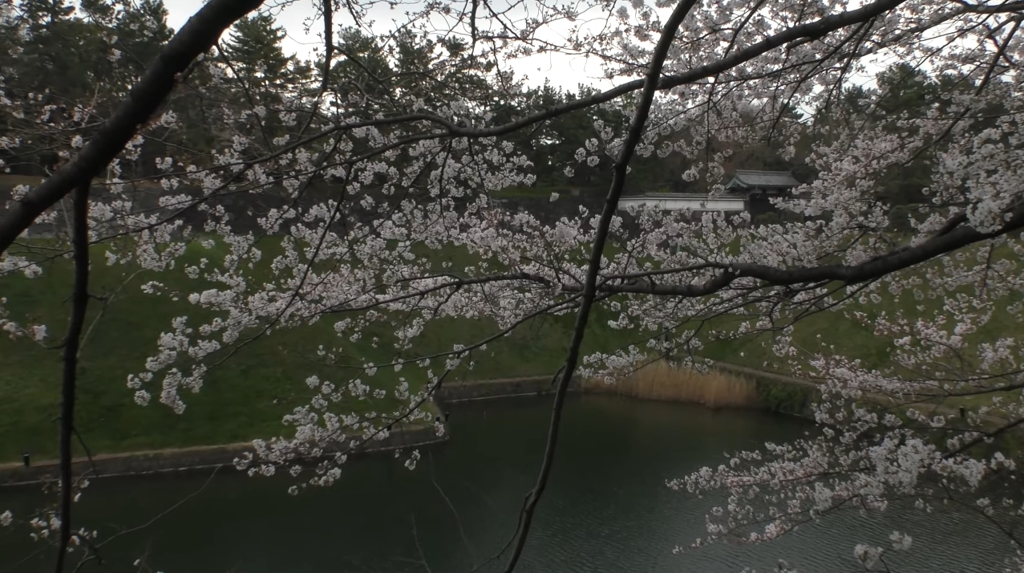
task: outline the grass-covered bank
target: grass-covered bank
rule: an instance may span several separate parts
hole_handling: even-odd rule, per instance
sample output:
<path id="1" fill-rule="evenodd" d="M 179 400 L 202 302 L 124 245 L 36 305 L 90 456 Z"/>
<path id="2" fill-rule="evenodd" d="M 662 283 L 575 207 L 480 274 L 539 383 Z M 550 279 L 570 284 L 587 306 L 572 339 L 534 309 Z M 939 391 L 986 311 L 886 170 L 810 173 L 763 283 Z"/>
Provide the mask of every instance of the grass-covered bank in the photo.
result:
<path id="1" fill-rule="evenodd" d="M 806 351 L 827 353 L 837 352 L 852 360 L 858 360 L 864 369 L 881 369 L 891 364 L 895 349 L 892 335 L 880 334 L 875 329 L 879 317 L 884 316 L 891 322 L 901 313 L 911 324 L 920 319 L 952 318 L 944 307 L 948 299 L 960 295 L 976 298 L 975 286 L 964 286 L 951 290 L 930 285 L 930 274 L 949 275 L 963 270 L 945 265 L 942 258 L 936 258 L 892 275 L 919 286 L 910 287 L 904 286 L 899 296 L 894 296 L 888 283 L 883 283 L 874 291 L 866 290 L 850 297 L 844 306 L 831 310 L 805 313 L 792 329 L 792 346 Z M 778 357 L 772 350 L 774 333 L 764 332 L 759 334 L 705 340 L 701 355 L 709 359 L 771 370 L 787 370 L 792 359 Z M 986 323 L 962 336 L 972 350 L 983 344 L 1011 335 L 1020 328 L 1014 312 L 1005 312 L 1024 303 L 1024 292 L 1013 292 L 995 301 L 995 311 Z M 968 261 L 989 259 L 994 267 L 1002 259 L 1011 264 L 1019 258 L 1008 244 L 990 249 L 986 244 L 974 244 L 952 253 L 949 258 Z M 715 318 L 710 326 L 727 334 L 749 316 L 730 315 Z M 968 354 L 961 357 L 965 370 L 975 366 L 978 358 Z M 898 244 L 907 239 L 893 235 L 893 243 Z M 834 301 L 845 295 L 841 291 L 832 296 Z M 780 332 L 787 323 L 783 320 L 777 327 Z M 836 282 L 828 286 L 838 289 L 842 284 Z M 951 329 L 956 325 L 948 322 L 943 327 Z M 867 284 L 851 285 L 859 290 Z M 914 295 L 915 288 L 921 291 L 919 298 Z M 850 317 L 860 313 L 859 320 Z"/>
<path id="2" fill-rule="evenodd" d="M 92 268 L 92 293 L 109 301 L 94 300 L 90 306 L 89 332 L 82 352 L 76 426 L 93 452 L 108 453 L 241 442 L 282 434 L 281 417 L 299 405 L 307 404 L 312 390 L 303 382 L 310 373 L 335 382 L 347 380 L 350 371 L 322 364 L 316 354 L 319 345 L 339 343 L 331 317 L 304 327 L 273 332 L 242 348 L 232 359 L 212 371 L 199 395 L 186 393 L 187 412 L 179 416 L 155 400 L 147 408 L 136 405 L 126 383 L 129 374 L 143 371 L 145 358 L 154 353 L 157 338 L 178 315 L 203 319 L 202 311 L 184 300 L 144 294 L 140 286 L 157 279 L 172 291 L 192 292 L 203 289 L 202 283 L 188 278 L 181 269 L 157 274 L 104 262 L 103 247 L 97 247 Z M 0 462 L 18 460 L 24 450 L 39 458 L 55 457 L 59 399 L 60 349 L 43 347 L 28 340 L 0 337 Z M 501 379 L 551 374 L 563 363 L 573 316 L 535 320 L 473 355 L 474 369 L 462 368 L 450 376 L 449 381 Z M 623 394 L 704 403 L 713 407 L 761 404 L 777 411 L 800 413 L 810 399 L 805 394 L 768 385 L 718 384 L 706 388 L 667 381 L 679 379 L 651 368 L 638 374 L 648 382 L 627 382 L 616 391 Z M 32 279 L 16 276 L 0 277 L 0 293 L 16 319 L 50 325 L 49 345 L 60 343 L 69 308 L 71 273 L 69 260 L 59 258 L 44 264 L 43 277 Z M 802 348 L 813 348 L 819 340 L 833 342 L 842 354 L 861 359 L 865 367 L 881 367 L 891 359 L 892 342 L 872 332 L 870 321 L 856 322 L 837 311 L 808 315 L 794 330 L 793 341 Z M 714 360 L 756 368 L 785 370 L 785 365 L 770 350 L 771 334 L 725 340 L 705 340 L 701 355 Z M 482 339 L 496 332 L 494 325 L 482 320 L 446 319 L 432 322 L 414 342 L 415 356 L 451 350 L 454 345 Z M 370 342 L 375 337 L 385 341 L 392 335 L 387 324 L 376 323 L 356 342 L 344 341 L 345 360 L 356 364 L 389 362 L 392 357 L 384 343 L 376 347 Z M 613 349 L 634 342 L 638 336 L 607 328 L 607 315 L 596 315 L 585 342 L 585 351 Z M 414 387 L 424 382 L 422 371 L 408 367 L 399 374 L 388 368 L 377 373 L 373 385 L 389 389 L 403 375 Z M 347 403 L 352 411 L 388 413 L 398 404 L 392 397 Z M 998 316 L 974 337 L 983 341 L 1017 328 L 1011 317 Z M 225 254 L 216 243 L 212 248 L 192 243 L 181 262 L 192 262 Z M 869 317 L 899 309 L 892 300 L 860 307 Z M 473 263 L 463 251 L 432 253 L 457 265 Z M 268 238 L 261 246 L 266 264 L 278 247 Z M 725 316 L 712 326 L 728 332 L 737 317 Z M 47 256 L 47 243 L 34 241 L 35 256 Z M 918 304 L 930 311 L 943 301 L 930 299 Z"/>
<path id="3" fill-rule="evenodd" d="M 158 387 L 149 406 L 138 406 L 126 384 L 128 375 L 143 371 L 146 357 L 154 353 L 159 333 L 169 330 L 173 317 L 197 314 L 198 308 L 183 300 L 143 293 L 140 285 L 157 279 L 170 290 L 194 291 L 198 286 L 180 270 L 157 273 L 104 264 L 102 250 L 97 247 L 92 268 L 92 294 L 109 298 L 109 305 L 97 300 L 91 301 L 88 325 L 93 323 L 82 350 L 75 425 L 94 454 L 233 443 L 282 434 L 281 416 L 308 402 L 312 391 L 304 382 L 309 374 L 341 383 L 351 373 L 318 362 L 317 346 L 340 341 L 331 320 L 271 333 L 243 347 L 231 359 L 212 371 L 199 394 L 183 393 L 187 411 L 179 416 L 157 401 Z M 69 308 L 71 266 L 65 258 L 44 263 L 42 277 L 7 276 L 0 279 L 0 292 L 14 318 L 49 325 L 48 349 L 27 339 L 0 338 L 0 462 L 19 460 L 25 450 L 39 460 L 56 456 L 61 350 L 54 347 L 62 338 Z M 505 378 L 553 373 L 564 359 L 573 317 L 539 319 L 473 355 L 474 367 L 454 371 L 448 380 Z M 415 352 L 422 355 L 451 350 L 454 344 L 483 339 L 497 330 L 489 321 L 445 319 L 432 322 L 414 342 Z M 345 356 L 356 363 L 389 361 L 392 357 L 383 344 L 375 348 L 370 341 L 375 337 L 386 341 L 391 335 L 385 325 L 377 325 L 357 342 L 345 341 Z M 422 371 L 409 367 L 396 374 L 391 368 L 380 370 L 373 379 L 375 387 L 393 387 L 403 375 L 414 388 L 426 381 Z M 389 413 L 398 403 L 393 396 L 383 399 L 353 400 L 344 407 L 353 411 Z M 590 348 L 607 347 L 622 342 L 597 324 L 586 342 Z M 185 254 L 186 260 L 212 256 L 198 245 Z"/>

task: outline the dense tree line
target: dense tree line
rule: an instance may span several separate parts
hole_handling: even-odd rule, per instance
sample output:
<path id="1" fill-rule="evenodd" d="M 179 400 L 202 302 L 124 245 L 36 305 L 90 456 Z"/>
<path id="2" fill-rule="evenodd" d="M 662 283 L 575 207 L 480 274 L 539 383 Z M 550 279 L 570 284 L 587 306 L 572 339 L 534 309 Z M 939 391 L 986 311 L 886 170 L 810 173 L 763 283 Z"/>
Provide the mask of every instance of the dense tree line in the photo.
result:
<path id="1" fill-rule="evenodd" d="M 356 28 L 342 28 L 335 39 L 329 75 L 318 77 L 326 62 L 323 51 L 306 61 L 283 50 L 284 32 L 270 14 L 262 13 L 240 19 L 207 56 L 206 65 L 196 65 L 184 77 L 128 163 L 121 160 L 116 168 L 121 179 L 153 177 L 166 170 L 163 158 L 174 154 L 177 161 L 209 155 L 244 141 L 247 156 L 254 158 L 274 151 L 309 122 L 309 109 L 321 115 L 369 119 L 383 113 L 398 116 L 443 105 L 445 93 L 461 93 L 479 106 L 488 106 L 494 120 L 511 121 L 594 93 L 594 89 L 582 85 L 576 93 L 545 85 L 529 87 L 513 74 L 474 57 L 462 39 L 404 32 L 387 38 L 374 38 Z M 0 73 L 7 98 L 19 105 L 0 109 L 0 159 L 4 172 L 21 175 L 51 175 L 69 156 L 58 148 L 90 139 L 171 35 L 163 0 L 146 0 L 137 3 L 108 0 L 89 0 L 76 6 L 65 0 L 27 0 L 9 6 L 0 19 L 0 49 L 10 56 L 0 60 Z M 532 133 L 515 133 L 510 138 L 533 165 L 537 182 L 546 187 L 594 188 L 600 184 L 612 161 L 605 156 L 597 169 L 568 174 L 576 164 L 576 151 L 601 138 L 595 120 L 609 129 L 620 130 L 628 120 L 627 110 L 617 104 L 554 117 Z M 661 164 L 657 169 L 647 169 L 637 188 L 671 188 L 681 169 Z M 43 115 L 52 129 L 40 131 L 35 120 Z M 292 121 L 286 126 L 279 114 L 294 110 Z"/>
<path id="2" fill-rule="evenodd" d="M 260 13 L 239 20 L 209 55 L 207 65 L 196 65 L 184 78 L 159 119 L 169 129 L 152 131 L 136 151 L 134 163 L 120 166 L 126 178 L 159 175 L 162 158 L 210 155 L 244 138 L 250 157 L 272 152 L 309 121 L 310 108 L 321 114 L 342 113 L 348 118 L 406 114 L 443 105 L 443 93 L 460 93 L 489 110 L 495 120 L 508 121 L 554 108 L 597 92 L 589 85 L 573 92 L 545 85 L 527 86 L 511 72 L 474 57 L 463 39 L 403 32 L 384 38 L 373 37 L 356 28 L 342 28 L 334 41 L 329 74 L 319 78 L 325 59 L 323 51 L 305 60 L 283 49 L 284 32 L 269 13 Z M 0 108 L 0 159 L 7 174 L 48 175 L 68 157 L 58 149 L 69 141 L 87 140 L 137 80 L 172 33 L 163 0 L 86 0 L 76 5 L 66 0 L 24 0 L 8 5 L 0 15 L 0 71 L 6 96 L 20 106 Z M 806 182 L 816 175 L 806 158 L 812 146 L 828 140 L 829 127 L 839 123 L 889 124 L 896 131 L 902 118 L 942 112 L 954 95 L 976 89 L 977 81 L 950 72 L 932 75 L 920 68 L 899 62 L 877 73 L 874 79 L 843 88 L 818 109 L 799 109 L 790 104 L 774 120 L 803 126 L 805 134 L 794 153 L 786 154 L 782 143 L 769 132 L 762 140 L 739 145 L 707 138 L 706 157 L 724 154 L 727 169 L 787 170 Z M 611 104 L 558 115 L 529 132 L 516 132 L 508 138 L 531 163 L 536 183 L 545 188 L 597 188 L 602 184 L 613 159 L 607 154 L 589 160 L 588 169 L 577 169 L 579 149 L 592 150 L 628 123 L 629 100 L 617 100 Z M 637 157 L 636 172 L 626 191 L 708 192 L 713 186 L 706 178 L 688 182 L 681 175 L 702 162 L 656 153 Z M 878 191 L 878 199 L 896 205 L 910 205 L 927 200 L 928 166 L 937 147 L 895 170 Z M 284 125 L 278 112 L 296 110 L 292 125 Z M 659 143 L 667 147 L 684 135 L 675 130 Z M 54 128 L 40 132 L 34 119 L 41 117 Z M 996 120 L 999 109 L 981 112 Z M 739 121 L 755 121 L 753 111 Z"/>

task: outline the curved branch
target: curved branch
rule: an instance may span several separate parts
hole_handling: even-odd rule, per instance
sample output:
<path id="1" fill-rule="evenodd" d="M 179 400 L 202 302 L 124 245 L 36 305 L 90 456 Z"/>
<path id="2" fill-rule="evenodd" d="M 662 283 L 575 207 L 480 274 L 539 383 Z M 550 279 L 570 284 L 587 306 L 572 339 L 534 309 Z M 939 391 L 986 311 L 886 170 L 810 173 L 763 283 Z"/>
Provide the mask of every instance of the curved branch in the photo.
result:
<path id="1" fill-rule="evenodd" d="M 504 573 L 511 573 L 521 557 L 537 506 L 548 482 L 554 459 L 565 399 L 569 384 L 575 372 L 591 309 L 597 295 L 598 276 L 608 235 L 623 189 L 631 160 L 643 134 L 658 85 L 665 60 L 680 25 L 696 4 L 698 0 L 682 0 L 676 7 L 666 22 L 658 42 L 643 84 L 644 88 L 614 170 L 613 177 L 602 214 L 596 230 L 576 322 L 566 359 L 557 387 L 546 445 L 536 484 L 529 494 L 519 520 L 518 534 L 510 557 Z"/>
<path id="2" fill-rule="evenodd" d="M 0 253 L 5 252 L 19 235 L 29 227 L 40 214 L 67 195 L 78 185 L 95 177 L 120 153 L 142 125 L 155 113 L 168 94 L 172 91 L 179 78 L 196 59 L 210 49 L 224 31 L 237 20 L 260 6 L 264 0 L 211 0 L 197 12 L 163 48 L 145 74 L 132 89 L 116 113 L 102 125 L 97 134 L 74 159 L 20 200 L 12 203 L 8 211 L 0 220 Z"/>
<path id="3" fill-rule="evenodd" d="M 944 234 L 936 235 L 917 246 L 900 248 L 857 265 L 828 265 L 787 269 L 781 269 L 753 263 L 720 264 L 722 268 L 734 271 L 739 277 L 750 277 L 762 280 L 773 285 L 791 285 L 801 283 L 823 281 L 840 281 L 850 285 L 878 278 L 896 271 L 902 270 L 977 242 L 997 237 L 1024 228 L 1024 206 L 1019 206 L 1009 214 L 1009 218 L 1001 227 L 991 232 L 982 232 L 970 227 L 960 226 Z"/>

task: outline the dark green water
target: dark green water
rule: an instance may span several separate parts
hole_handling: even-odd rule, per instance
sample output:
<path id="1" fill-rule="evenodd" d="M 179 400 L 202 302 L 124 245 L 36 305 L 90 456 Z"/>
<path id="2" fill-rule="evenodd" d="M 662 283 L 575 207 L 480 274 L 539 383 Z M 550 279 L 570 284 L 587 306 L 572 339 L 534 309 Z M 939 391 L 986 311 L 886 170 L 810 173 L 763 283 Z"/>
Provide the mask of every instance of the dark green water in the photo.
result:
<path id="1" fill-rule="evenodd" d="M 224 468 L 197 496 L 142 530 L 122 536 L 103 549 L 104 567 L 85 566 L 84 571 L 136 571 L 131 562 L 143 556 L 151 570 L 168 573 L 241 572 L 368 572 L 467 573 L 502 547 L 512 533 L 523 497 L 533 484 L 546 432 L 550 400 L 520 399 L 457 404 L 451 407 L 452 440 L 424 451 L 419 467 L 411 472 L 388 455 L 351 462 L 339 484 L 290 497 L 286 492 L 290 477 L 249 478 Z M 915 540 L 912 552 L 891 558 L 901 572 L 995 572 L 1009 551 L 1003 539 L 977 518 L 949 513 L 931 514 L 898 509 L 882 514 L 837 516 L 770 544 L 755 546 L 715 546 L 685 555 L 673 555 L 672 548 L 703 534 L 704 511 L 712 504 L 666 488 L 665 480 L 720 461 L 723 452 L 798 436 L 809 427 L 793 419 L 747 412 L 713 412 L 697 407 L 590 396 L 573 398 L 568 406 L 561 448 L 519 570 L 525 573 L 628 572 L 739 572 L 745 565 L 767 571 L 781 557 L 804 573 L 859 570 L 852 553 L 855 542 L 869 542 L 886 547 L 892 530 L 909 531 Z M 187 474 L 96 480 L 76 508 L 80 523 L 105 535 L 141 525 L 203 486 L 209 474 Z M 0 530 L 0 572 L 52 571 L 52 554 L 23 560 L 40 546 L 25 540 L 25 533 Z M 37 505 L 42 497 L 37 488 L 0 489 L 0 509 L 23 510 Z"/>

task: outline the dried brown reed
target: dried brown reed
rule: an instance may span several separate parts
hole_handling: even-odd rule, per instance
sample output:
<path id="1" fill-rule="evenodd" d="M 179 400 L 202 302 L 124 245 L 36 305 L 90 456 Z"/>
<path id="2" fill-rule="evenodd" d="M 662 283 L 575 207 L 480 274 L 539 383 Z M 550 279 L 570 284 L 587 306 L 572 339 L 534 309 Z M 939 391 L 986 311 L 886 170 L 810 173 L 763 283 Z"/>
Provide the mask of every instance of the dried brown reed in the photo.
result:
<path id="1" fill-rule="evenodd" d="M 675 365 L 663 360 L 646 366 L 624 377 L 618 378 L 610 384 L 602 379 L 589 379 L 580 381 L 580 389 L 586 392 L 609 393 L 643 399 L 702 404 L 711 408 L 734 407 L 757 407 L 759 403 L 755 381 L 738 375 L 712 370 L 705 373 Z"/>

